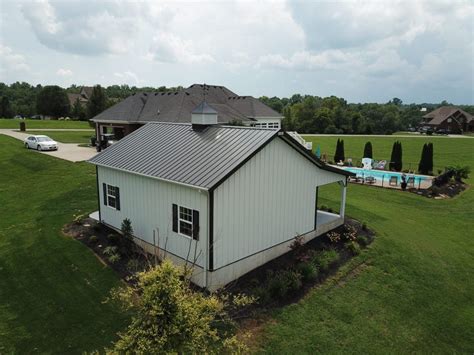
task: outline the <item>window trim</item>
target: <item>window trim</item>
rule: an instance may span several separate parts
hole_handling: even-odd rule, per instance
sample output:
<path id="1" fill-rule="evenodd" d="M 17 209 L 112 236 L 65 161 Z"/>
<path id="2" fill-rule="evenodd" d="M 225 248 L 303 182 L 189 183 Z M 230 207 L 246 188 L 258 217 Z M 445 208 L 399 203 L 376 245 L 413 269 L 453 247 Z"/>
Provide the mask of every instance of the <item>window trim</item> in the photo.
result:
<path id="1" fill-rule="evenodd" d="M 178 234 L 187 238 L 194 240 L 193 235 L 194 224 L 193 217 L 193 209 L 183 205 L 177 204 L 178 208 L 177 213 L 178 230 Z M 181 218 L 181 208 L 184 208 L 190 211 L 190 214 L 191 220 L 189 221 Z M 190 225 L 190 235 L 185 234 L 181 232 L 181 220 L 185 223 Z"/>
<path id="2" fill-rule="evenodd" d="M 106 183 L 106 206 L 114 210 L 117 210 L 117 186 L 111 185 L 110 185 Z M 114 191 L 115 195 L 113 195 L 109 194 L 109 187 L 115 188 L 114 189 Z M 109 202 L 109 197 L 112 197 L 114 200 L 114 206 L 111 206 Z"/>

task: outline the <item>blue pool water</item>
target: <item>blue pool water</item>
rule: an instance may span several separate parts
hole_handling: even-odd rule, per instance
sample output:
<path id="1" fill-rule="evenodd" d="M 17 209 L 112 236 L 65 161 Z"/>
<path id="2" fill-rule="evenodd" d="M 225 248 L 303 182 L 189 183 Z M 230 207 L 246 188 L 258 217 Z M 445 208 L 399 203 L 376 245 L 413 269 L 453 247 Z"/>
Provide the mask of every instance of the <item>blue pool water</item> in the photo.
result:
<path id="1" fill-rule="evenodd" d="M 392 176 L 397 176 L 397 183 L 400 184 L 401 182 L 401 177 L 403 173 L 379 170 L 372 170 L 374 169 L 369 170 L 360 168 L 349 167 L 345 167 L 342 169 L 355 173 L 357 177 L 365 178 L 366 177 L 374 177 L 380 183 L 383 179 L 383 182 L 388 184 Z M 409 177 L 415 177 L 415 187 L 421 182 L 425 180 L 429 179 L 429 177 L 421 175 L 410 174 L 406 173 L 407 181 Z"/>

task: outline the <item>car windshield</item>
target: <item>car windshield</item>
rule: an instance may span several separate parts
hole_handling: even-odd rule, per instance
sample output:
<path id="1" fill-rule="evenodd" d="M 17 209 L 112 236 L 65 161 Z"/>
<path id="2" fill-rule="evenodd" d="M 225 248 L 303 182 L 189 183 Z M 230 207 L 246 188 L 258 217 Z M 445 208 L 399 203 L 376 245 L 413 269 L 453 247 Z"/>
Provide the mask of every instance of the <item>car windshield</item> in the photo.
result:
<path id="1" fill-rule="evenodd" d="M 43 142 L 52 141 L 52 139 L 46 136 L 42 137 L 37 137 L 37 141 L 39 142 Z"/>

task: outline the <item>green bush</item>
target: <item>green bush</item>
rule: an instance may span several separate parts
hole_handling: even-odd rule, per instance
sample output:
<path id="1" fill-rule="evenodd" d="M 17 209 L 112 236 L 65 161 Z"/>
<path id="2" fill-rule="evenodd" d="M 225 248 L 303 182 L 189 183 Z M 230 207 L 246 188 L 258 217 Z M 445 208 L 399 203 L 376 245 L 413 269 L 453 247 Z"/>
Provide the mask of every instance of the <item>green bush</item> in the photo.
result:
<path id="1" fill-rule="evenodd" d="M 228 312 L 229 306 L 241 307 L 244 298 L 240 297 L 228 298 L 222 298 L 215 294 L 208 295 L 192 290 L 189 286 L 184 269 L 176 267 L 169 260 L 164 260 L 161 264 L 137 275 L 137 282 L 132 285 L 127 285 L 112 292 L 112 299 L 119 301 L 122 305 L 127 315 L 131 315 L 131 322 L 125 330 L 118 334 L 119 340 L 113 344 L 113 348 L 105 351 L 112 354 L 146 354 L 167 353 L 182 354 L 198 354 L 243 353 L 248 351 L 243 344 L 239 342 L 233 333 L 235 326 Z"/>
<path id="2" fill-rule="evenodd" d="M 302 262 L 297 265 L 297 270 L 298 272 L 301 276 L 303 281 L 307 282 L 316 279 L 318 275 L 318 270 L 316 266 L 309 262 Z"/>
<path id="3" fill-rule="evenodd" d="M 111 233 L 109 234 L 108 234 L 107 238 L 110 244 L 114 245 L 118 245 L 119 243 L 119 235 L 115 233 Z"/>
<path id="4" fill-rule="evenodd" d="M 361 228 L 363 229 L 361 230 L 367 231 L 368 227 L 367 229 L 367 223 L 365 222 L 363 222 Z"/>
<path id="5" fill-rule="evenodd" d="M 117 254 L 118 254 L 118 248 L 115 246 L 109 246 L 105 248 L 104 249 L 103 251 L 104 255 L 111 256 Z"/>
<path id="6" fill-rule="evenodd" d="M 358 235 L 356 241 L 357 239 L 357 241 L 360 245 L 365 247 L 365 246 L 369 245 L 370 242 L 369 241 L 368 237 L 363 235 Z"/>
<path id="7" fill-rule="evenodd" d="M 289 293 L 293 293 L 302 287 L 302 279 L 301 275 L 297 272 L 292 270 L 281 270 L 273 274 L 273 273 L 269 275 L 268 284 L 268 289 L 270 293 L 273 298 L 282 298 L 286 297 Z"/>
<path id="8" fill-rule="evenodd" d="M 91 235 L 89 238 L 89 243 L 93 244 L 97 244 L 98 240 L 98 237 L 94 235 Z"/>
<path id="9" fill-rule="evenodd" d="M 358 243 L 352 241 L 345 243 L 346 248 L 352 253 L 350 254 L 356 255 L 360 254 L 361 251 L 360 246 Z"/>
<path id="10" fill-rule="evenodd" d="M 324 250 L 317 254 L 312 258 L 312 263 L 316 266 L 322 271 L 326 271 L 332 263 L 336 262 L 339 258 L 339 255 L 337 251 L 333 249 L 327 249 L 329 250 Z"/>
<path id="11" fill-rule="evenodd" d="M 263 286 L 259 286 L 254 289 L 252 293 L 255 298 L 256 296 L 258 304 L 265 304 L 269 303 L 271 299 L 271 295 L 269 290 L 267 287 Z"/>
<path id="12" fill-rule="evenodd" d="M 111 264 L 114 264 L 118 262 L 121 258 L 119 254 L 113 254 L 109 256 L 108 255 L 108 259 Z"/>
<path id="13" fill-rule="evenodd" d="M 136 259 L 130 259 L 127 263 L 126 267 L 129 272 L 136 272 L 140 270 L 141 269 L 141 265 L 140 260 Z"/>

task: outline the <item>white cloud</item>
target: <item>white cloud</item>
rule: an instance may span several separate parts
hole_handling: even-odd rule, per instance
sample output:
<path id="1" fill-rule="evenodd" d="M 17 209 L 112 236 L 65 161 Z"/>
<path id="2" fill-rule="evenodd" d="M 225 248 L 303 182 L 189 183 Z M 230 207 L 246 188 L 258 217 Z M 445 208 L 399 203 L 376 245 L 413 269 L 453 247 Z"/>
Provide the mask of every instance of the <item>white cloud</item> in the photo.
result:
<path id="1" fill-rule="evenodd" d="M 170 33 L 160 33 L 154 37 L 150 51 L 151 58 L 157 61 L 162 62 L 181 63 L 194 64 L 214 62 L 215 60 L 210 54 L 198 52 L 197 48 L 193 48 L 192 42 L 184 40 Z"/>
<path id="2" fill-rule="evenodd" d="M 91 3 L 74 0 L 65 2 L 57 1 L 42 0 L 23 3 L 21 8 L 23 14 L 39 41 L 47 47 L 62 52 L 86 55 L 94 55 L 111 53 L 116 54 L 125 53 L 133 47 L 133 39 L 139 31 L 139 22 L 137 18 L 141 11 L 140 4 L 120 2 L 95 2 Z"/>
<path id="3" fill-rule="evenodd" d="M 29 65 L 27 64 L 24 56 L 13 51 L 10 47 L 6 46 L 0 44 L 0 72 L 13 71 L 29 71 L 30 69 Z"/>
<path id="4" fill-rule="evenodd" d="M 69 77 L 73 75 L 73 74 L 72 70 L 68 69 L 61 68 L 57 70 L 56 74 L 59 76 L 65 77 Z"/>
<path id="5" fill-rule="evenodd" d="M 122 84 L 123 83 L 124 83 L 136 85 L 143 83 L 144 81 L 139 79 L 137 75 L 133 72 L 129 71 L 126 71 L 122 73 L 120 72 L 115 72 L 114 75 L 115 77 L 120 79 Z"/>

